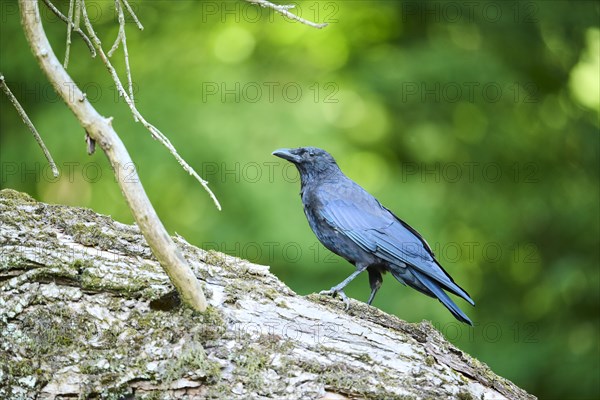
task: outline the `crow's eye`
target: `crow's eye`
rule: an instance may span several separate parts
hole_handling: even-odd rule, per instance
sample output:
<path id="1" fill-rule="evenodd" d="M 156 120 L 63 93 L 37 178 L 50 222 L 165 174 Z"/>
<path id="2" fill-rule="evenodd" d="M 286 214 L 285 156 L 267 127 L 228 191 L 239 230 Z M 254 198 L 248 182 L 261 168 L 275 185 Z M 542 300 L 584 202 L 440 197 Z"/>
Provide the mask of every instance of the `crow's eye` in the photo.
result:
<path id="1" fill-rule="evenodd" d="M 309 153 L 308 153 L 310 157 L 314 157 L 315 154 L 314 151 L 309 151 Z"/>

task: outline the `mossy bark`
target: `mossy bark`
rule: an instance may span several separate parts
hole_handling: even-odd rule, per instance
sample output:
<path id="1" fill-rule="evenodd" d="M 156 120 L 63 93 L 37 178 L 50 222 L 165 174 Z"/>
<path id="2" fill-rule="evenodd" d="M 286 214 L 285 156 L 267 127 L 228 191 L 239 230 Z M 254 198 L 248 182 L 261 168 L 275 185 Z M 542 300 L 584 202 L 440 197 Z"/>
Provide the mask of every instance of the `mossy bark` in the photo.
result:
<path id="1" fill-rule="evenodd" d="M 13 190 L 2 190 L 0 200 L 0 398 L 122 398 L 309 399 L 322 398 L 413 399 L 440 398 L 471 399 L 530 399 L 535 398 L 447 342 L 429 323 L 411 324 L 354 300 L 349 312 L 345 312 L 341 302 L 319 295 L 298 296 L 262 266 L 219 253 L 198 249 L 179 237 L 174 238 L 204 286 L 211 307 L 201 314 L 181 306 L 173 306 L 172 286 L 136 226 L 125 225 L 86 209 L 44 204 Z"/>

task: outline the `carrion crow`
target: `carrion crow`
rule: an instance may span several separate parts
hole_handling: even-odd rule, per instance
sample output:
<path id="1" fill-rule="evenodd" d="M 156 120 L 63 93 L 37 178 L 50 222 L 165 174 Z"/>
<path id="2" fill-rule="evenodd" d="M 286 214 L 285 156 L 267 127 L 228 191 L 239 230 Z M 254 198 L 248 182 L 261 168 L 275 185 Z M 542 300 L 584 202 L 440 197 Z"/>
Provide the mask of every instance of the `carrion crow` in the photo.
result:
<path id="1" fill-rule="evenodd" d="M 348 309 L 349 301 L 343 290 L 347 284 L 363 271 L 367 269 L 371 291 L 367 304 L 371 304 L 382 283 L 382 274 L 389 272 L 400 282 L 439 300 L 459 320 L 472 326 L 471 319 L 453 302 L 445 291 L 449 292 L 462 298 L 474 306 L 473 301 L 467 293 L 457 285 L 436 259 L 429 245 L 418 232 L 383 206 L 375 198 L 342 172 L 331 155 L 322 149 L 311 147 L 292 149 L 279 149 L 272 154 L 291 162 L 298 168 L 301 179 L 301 198 L 308 223 L 319 240 L 326 248 L 355 265 L 356 269 L 350 276 L 339 284 L 321 293 L 340 296 Z"/>

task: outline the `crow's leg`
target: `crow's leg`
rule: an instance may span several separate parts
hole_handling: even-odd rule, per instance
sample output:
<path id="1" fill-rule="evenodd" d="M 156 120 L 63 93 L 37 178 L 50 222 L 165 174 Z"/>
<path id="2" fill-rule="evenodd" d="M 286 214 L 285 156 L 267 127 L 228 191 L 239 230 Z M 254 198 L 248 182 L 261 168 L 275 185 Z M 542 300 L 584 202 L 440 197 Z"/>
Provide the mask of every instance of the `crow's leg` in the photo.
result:
<path id="1" fill-rule="evenodd" d="M 339 284 L 333 287 L 329 290 L 325 290 L 320 292 L 321 295 L 329 295 L 334 296 L 338 294 L 345 304 L 345 309 L 348 310 L 350 305 L 349 299 L 343 290 L 352 280 L 367 268 L 367 265 L 362 266 L 357 266 L 357 269 L 347 278 Z"/>
<path id="2" fill-rule="evenodd" d="M 368 268 L 369 280 L 371 291 L 367 304 L 371 305 L 372 302 L 377 292 L 382 284 L 382 274 L 378 269 L 374 268 Z"/>

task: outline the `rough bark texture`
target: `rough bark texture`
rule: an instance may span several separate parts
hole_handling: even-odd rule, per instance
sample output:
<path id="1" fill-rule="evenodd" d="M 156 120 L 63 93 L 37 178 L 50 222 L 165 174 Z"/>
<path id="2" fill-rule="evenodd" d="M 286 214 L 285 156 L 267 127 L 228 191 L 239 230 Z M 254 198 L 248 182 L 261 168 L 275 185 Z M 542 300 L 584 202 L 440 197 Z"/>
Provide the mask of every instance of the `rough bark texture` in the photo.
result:
<path id="1" fill-rule="evenodd" d="M 328 399 L 362 398 L 387 399 L 450 398 L 461 399 L 531 399 L 535 398 L 447 342 L 429 323 L 410 324 L 354 300 L 348 313 L 338 300 L 316 295 L 298 296 L 269 272 L 268 267 L 192 246 L 180 237 L 174 238 L 205 288 L 210 306 L 204 314 L 179 306 L 164 312 L 155 308 L 169 308 L 168 293 L 174 290 L 136 226 L 125 225 L 86 209 L 44 204 L 13 190 L 2 190 L 0 200 L 0 398 L 119 398 Z"/>

